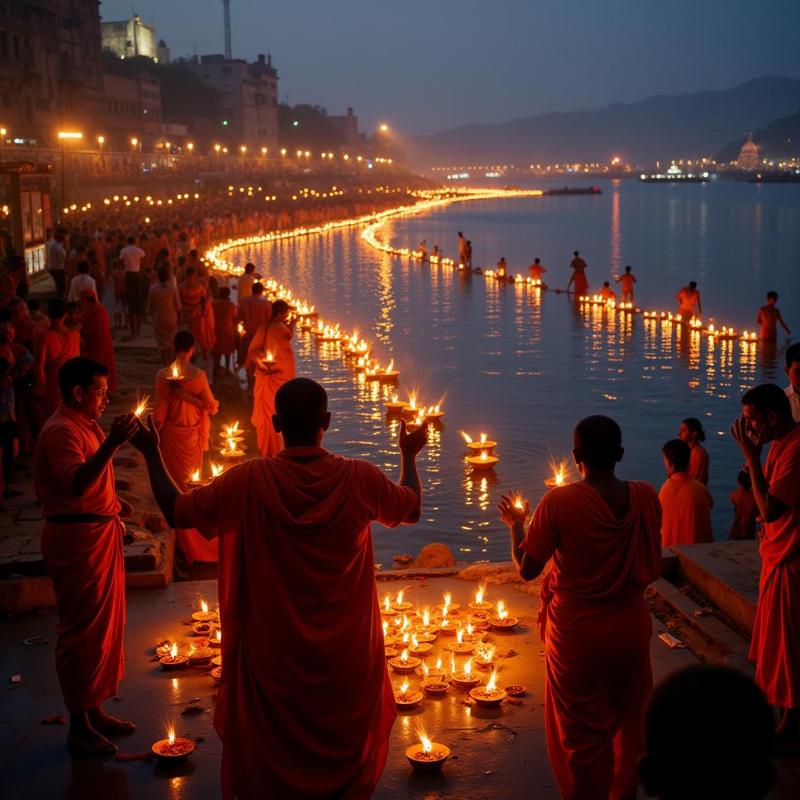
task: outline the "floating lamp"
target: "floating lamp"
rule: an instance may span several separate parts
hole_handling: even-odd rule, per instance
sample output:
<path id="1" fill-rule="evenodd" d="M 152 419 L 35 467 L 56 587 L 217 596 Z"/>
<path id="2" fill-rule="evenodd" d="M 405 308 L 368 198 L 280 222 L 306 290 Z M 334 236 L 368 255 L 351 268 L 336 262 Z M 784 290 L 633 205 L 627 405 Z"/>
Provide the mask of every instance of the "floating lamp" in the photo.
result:
<path id="1" fill-rule="evenodd" d="M 479 455 L 469 456 L 465 459 L 473 470 L 491 470 L 499 462 L 499 458 L 494 455 L 490 455 L 484 450 Z"/>

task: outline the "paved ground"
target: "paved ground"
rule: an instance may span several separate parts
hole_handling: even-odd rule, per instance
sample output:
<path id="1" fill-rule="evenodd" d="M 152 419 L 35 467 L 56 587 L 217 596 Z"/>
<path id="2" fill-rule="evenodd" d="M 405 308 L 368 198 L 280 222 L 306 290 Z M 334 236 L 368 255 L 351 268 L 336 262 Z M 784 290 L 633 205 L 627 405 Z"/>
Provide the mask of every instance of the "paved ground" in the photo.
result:
<path id="1" fill-rule="evenodd" d="M 212 728 L 214 686 L 209 675 L 191 669 L 173 676 L 160 671 L 152 660 L 153 643 L 163 638 L 187 638 L 188 628 L 182 624 L 202 597 L 212 602 L 217 594 L 215 582 L 181 582 L 160 590 L 129 590 L 129 615 L 126 636 L 127 670 L 119 703 L 111 703 L 112 711 L 137 722 L 137 732 L 119 743 L 123 752 L 143 752 L 162 735 L 166 724 L 173 720 L 180 734 L 204 738 L 195 755 L 181 770 L 166 770 L 145 762 L 119 763 L 70 759 L 65 745 L 66 727 L 41 723 L 43 717 L 64 713 L 53 666 L 55 615 L 21 617 L 4 621 L 0 629 L 0 791 L 5 800 L 28 798 L 78 798 L 82 800 L 140 798 L 190 798 L 200 800 L 218 797 L 218 774 L 221 745 Z M 511 610 L 524 621 L 516 634 L 491 636 L 502 650 L 513 649 L 518 655 L 501 660 L 501 684 L 523 683 L 528 691 L 520 706 L 505 705 L 495 712 L 466 707 L 463 694 L 454 691 L 440 701 L 426 700 L 420 712 L 401 715 L 394 727 L 388 763 L 376 797 L 382 800 L 402 798 L 496 798 L 517 795 L 545 800 L 557 797 L 547 764 L 543 728 L 543 661 L 539 636 L 532 624 L 538 604 L 536 597 L 511 585 L 490 586 L 490 597 L 504 597 Z M 413 776 L 402 753 L 414 739 L 415 722 L 421 717 L 429 731 L 452 748 L 453 757 L 440 777 Z M 411 583 L 410 598 L 421 604 L 435 604 L 448 589 L 456 600 L 468 600 L 476 585 L 456 578 L 440 578 L 378 585 L 381 592 Z M 685 651 L 671 651 L 654 638 L 653 650 L 656 679 L 695 659 Z M 180 712 L 197 697 L 204 711 L 183 717 Z M 39 635 L 48 641 L 44 645 L 24 645 L 24 640 Z M 12 683 L 11 675 L 21 675 L 20 683 Z"/>

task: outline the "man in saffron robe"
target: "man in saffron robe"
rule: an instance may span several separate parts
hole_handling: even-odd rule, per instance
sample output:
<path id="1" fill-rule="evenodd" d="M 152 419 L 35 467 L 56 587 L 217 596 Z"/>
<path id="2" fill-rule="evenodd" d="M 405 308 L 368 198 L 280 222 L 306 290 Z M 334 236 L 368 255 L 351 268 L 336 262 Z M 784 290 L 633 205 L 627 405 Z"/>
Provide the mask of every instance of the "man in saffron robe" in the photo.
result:
<path id="1" fill-rule="evenodd" d="M 257 331 L 250 344 L 245 368 L 255 370 L 252 422 L 256 429 L 259 449 L 262 456 L 276 455 L 282 448 L 282 442 L 280 434 L 272 424 L 272 418 L 275 412 L 275 396 L 281 385 L 295 376 L 295 365 L 291 341 L 294 331 L 294 322 L 287 324 L 289 305 L 284 300 L 276 300 L 272 305 L 272 315 L 270 320 Z M 274 364 L 265 366 L 264 360 L 268 353 Z"/>
<path id="2" fill-rule="evenodd" d="M 758 601 L 749 657 L 756 663 L 756 681 L 770 703 L 780 709 L 781 716 L 777 730 L 778 746 L 796 747 L 800 742 L 800 425 L 793 420 L 789 400 L 781 388 L 773 384 L 764 384 L 747 391 L 742 398 L 742 416 L 734 422 L 732 433 L 741 448 L 752 483 L 752 488 L 762 521 L 762 530 L 759 550 L 762 561 Z M 762 448 L 766 442 L 771 442 L 765 465 L 760 464 Z"/>
<path id="3" fill-rule="evenodd" d="M 621 298 L 623 303 L 628 302 L 633 302 L 634 298 L 634 284 L 638 282 L 632 273 L 632 269 L 630 265 L 627 265 L 623 274 L 615 279 L 616 282 L 621 284 L 622 297 Z"/>
<path id="4" fill-rule="evenodd" d="M 163 368 L 156 373 L 153 419 L 160 436 L 161 450 L 166 467 L 178 487 L 184 491 L 193 472 L 202 469 L 203 455 L 209 448 L 211 416 L 217 413 L 219 405 L 212 392 L 205 372 L 191 364 L 195 346 L 194 336 L 188 331 L 179 331 L 174 338 L 175 361 L 182 376 L 180 381 L 170 380 L 172 366 Z M 177 532 L 177 543 L 185 561 L 190 567 L 195 561 L 216 562 L 218 558 L 217 539 L 209 540 L 196 530 L 179 528 Z"/>
<path id="5" fill-rule="evenodd" d="M 570 267 L 573 271 L 567 286 L 568 292 L 571 285 L 574 285 L 574 291 L 576 300 L 582 296 L 588 295 L 589 289 L 588 280 L 586 276 L 587 265 L 584 259 L 580 256 L 579 251 L 574 251 L 574 257 L 570 263 Z"/>
<path id="6" fill-rule="evenodd" d="M 34 339 L 34 373 L 37 393 L 40 403 L 40 418 L 43 422 L 56 410 L 61 399 L 58 376 L 61 366 L 70 359 L 80 354 L 80 331 L 68 329 L 65 323 L 67 311 L 65 302 L 59 298 L 52 298 L 48 304 L 48 317 L 51 325 Z"/>
<path id="7" fill-rule="evenodd" d="M 275 458 L 252 459 L 232 468 L 207 485 L 182 495 L 164 470 L 153 425 L 134 437 L 134 444 L 144 452 L 156 501 L 170 524 L 214 530 L 220 536 L 220 600 L 224 673 L 216 703 L 215 726 L 223 741 L 222 772 L 223 798 L 301 800 L 368 800 L 384 767 L 395 707 L 385 660 L 372 554 L 371 520 L 390 527 L 418 521 L 421 511 L 421 489 L 414 459 L 427 442 L 425 425 L 408 434 L 402 424 L 398 441 L 402 463 L 398 485 L 368 462 L 338 457 L 320 446 L 331 419 L 324 389 L 310 379 L 296 378 L 283 385 L 277 393 L 275 423 L 287 445 Z"/>
<path id="8" fill-rule="evenodd" d="M 678 313 L 682 320 L 688 321 L 694 316 L 702 316 L 702 308 L 700 292 L 697 289 L 697 282 L 691 281 L 688 285 L 680 289 L 675 298 L 679 305 Z"/>
<path id="9" fill-rule="evenodd" d="M 540 627 L 546 647 L 545 724 L 550 764 L 561 796 L 567 800 L 635 799 L 637 788 L 637 761 L 643 750 L 643 716 L 652 686 L 650 655 L 651 621 L 643 594 L 645 587 L 659 577 L 661 569 L 660 509 L 655 490 L 646 482 L 627 482 L 617 479 L 613 471 L 623 455 L 620 427 L 608 417 L 594 416 L 581 420 L 575 428 L 573 454 L 583 480 L 547 492 L 534 513 L 526 535 L 523 527 L 529 508 L 518 509 L 507 494 L 499 502 L 500 515 L 511 531 L 512 557 L 524 581 L 537 577 L 552 557 L 552 567 L 543 580 Z"/>
<path id="10" fill-rule="evenodd" d="M 97 423 L 108 403 L 107 369 L 101 364 L 81 356 L 68 360 L 58 371 L 63 401 L 42 428 L 35 452 L 34 487 L 42 506 L 45 522 L 42 534 L 42 551 L 48 575 L 52 579 L 58 606 L 56 668 L 70 719 L 68 742 L 72 749 L 95 755 L 113 754 L 117 747 L 106 737 L 134 731 L 134 724 L 109 716 L 101 705 L 117 693 L 118 681 L 124 672 L 123 643 L 126 608 L 121 514 L 131 514 L 131 508 L 116 496 L 112 457 L 139 427 L 132 413 L 115 418 L 106 438 Z"/>
<path id="11" fill-rule="evenodd" d="M 108 313 L 103 305 L 99 301 L 94 290 L 87 289 L 82 292 L 79 299 L 82 319 L 81 330 L 81 354 L 106 366 L 108 370 L 108 387 L 111 392 L 116 389 L 118 382 L 115 356 Z"/>
<path id="12" fill-rule="evenodd" d="M 659 493 L 662 512 L 661 539 L 663 547 L 680 544 L 708 543 L 713 541 L 711 520 L 712 498 L 705 485 L 696 479 L 689 473 L 690 449 L 687 443 L 678 438 L 665 443 L 662 450 L 664 463 L 668 476 Z"/>

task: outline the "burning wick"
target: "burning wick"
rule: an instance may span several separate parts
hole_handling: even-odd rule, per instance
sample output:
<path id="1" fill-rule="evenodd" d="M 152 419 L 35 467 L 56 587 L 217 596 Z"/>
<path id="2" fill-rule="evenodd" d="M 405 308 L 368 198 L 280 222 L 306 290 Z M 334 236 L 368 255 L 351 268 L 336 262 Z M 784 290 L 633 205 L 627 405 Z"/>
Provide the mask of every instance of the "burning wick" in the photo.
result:
<path id="1" fill-rule="evenodd" d="M 179 364 L 177 360 L 171 364 L 169 368 L 170 372 L 169 376 L 171 380 L 180 380 L 183 376 L 180 364 Z"/>
<path id="2" fill-rule="evenodd" d="M 137 400 L 137 404 L 133 411 L 134 416 L 140 419 L 149 411 L 150 397 L 149 395 L 140 395 Z"/>
<path id="3" fill-rule="evenodd" d="M 210 467 L 212 477 L 217 477 L 223 473 L 223 467 L 212 463 Z"/>

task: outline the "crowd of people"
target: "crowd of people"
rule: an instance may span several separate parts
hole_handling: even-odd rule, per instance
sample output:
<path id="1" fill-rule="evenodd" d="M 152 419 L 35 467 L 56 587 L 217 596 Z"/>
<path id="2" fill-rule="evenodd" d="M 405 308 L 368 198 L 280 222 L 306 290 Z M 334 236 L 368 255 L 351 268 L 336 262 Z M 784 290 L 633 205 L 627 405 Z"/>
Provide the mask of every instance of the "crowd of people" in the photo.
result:
<path id="1" fill-rule="evenodd" d="M 225 672 L 216 701 L 215 726 L 223 742 L 222 783 L 225 798 L 370 798 L 385 764 L 396 705 L 386 667 L 375 581 L 370 522 L 393 527 L 419 521 L 424 497 L 415 459 L 427 442 L 426 425 L 399 431 L 400 475 L 395 482 L 366 461 L 335 456 L 321 445 L 332 420 L 323 386 L 295 374 L 291 309 L 282 299 L 269 301 L 252 263 L 237 277 L 237 304 L 198 258 L 201 242 L 178 225 L 134 234 L 57 230 L 47 252 L 57 292 L 42 315 L 37 302 L 15 288 L 0 311 L 0 440 L 4 493 L 13 492 L 16 453 L 35 448 L 35 489 L 45 518 L 41 547 L 59 606 L 56 670 L 70 716 L 69 745 L 80 753 L 104 756 L 117 751 L 113 739 L 134 729 L 134 723 L 111 716 L 102 706 L 117 693 L 124 662 L 125 588 L 121 519 L 132 511 L 117 494 L 112 459 L 128 443 L 143 453 L 154 497 L 188 561 L 218 561 Z M 768 383 L 747 391 L 731 431 L 745 462 L 732 497 L 736 512 L 731 538 L 752 538 L 758 526 L 763 573 L 750 654 L 756 666 L 755 683 L 728 668 L 698 667 L 672 676 L 653 692 L 650 652 L 651 624 L 643 590 L 661 575 L 662 547 L 686 541 L 711 541 L 709 463 L 701 421 L 688 417 L 662 449 L 667 479 L 659 494 L 645 481 L 621 481 L 614 472 L 624 453 L 621 427 L 609 417 L 592 416 L 578 422 L 571 444 L 581 480 L 548 492 L 534 510 L 504 494 L 498 510 L 510 533 L 512 559 L 524 581 L 544 575 L 539 630 L 545 645 L 545 726 L 550 764 L 559 792 L 565 798 L 634 798 L 640 782 L 656 797 L 764 796 L 773 779 L 773 742 L 786 750 L 800 745 L 800 393 L 800 344 L 786 349 L 789 390 Z M 209 445 L 210 420 L 219 407 L 201 362 L 216 369 L 245 368 L 249 376 L 259 454 L 199 487 L 191 479 Z M 155 376 L 154 409 L 146 421 L 130 413 L 115 417 L 106 436 L 99 424 L 116 380 L 110 317 L 101 301 L 106 286 L 115 298 L 114 321 L 135 338 L 145 317 L 152 323 L 163 366 Z M 691 781 L 676 781 L 675 763 L 695 764 Z M 632 299 L 635 279 L 629 268 L 619 281 Z M 692 284 L 679 303 L 700 306 Z M 777 727 L 767 704 L 780 710 Z M 97 242 L 112 243 L 100 257 Z M 546 271 L 537 258 L 530 270 Z"/>

